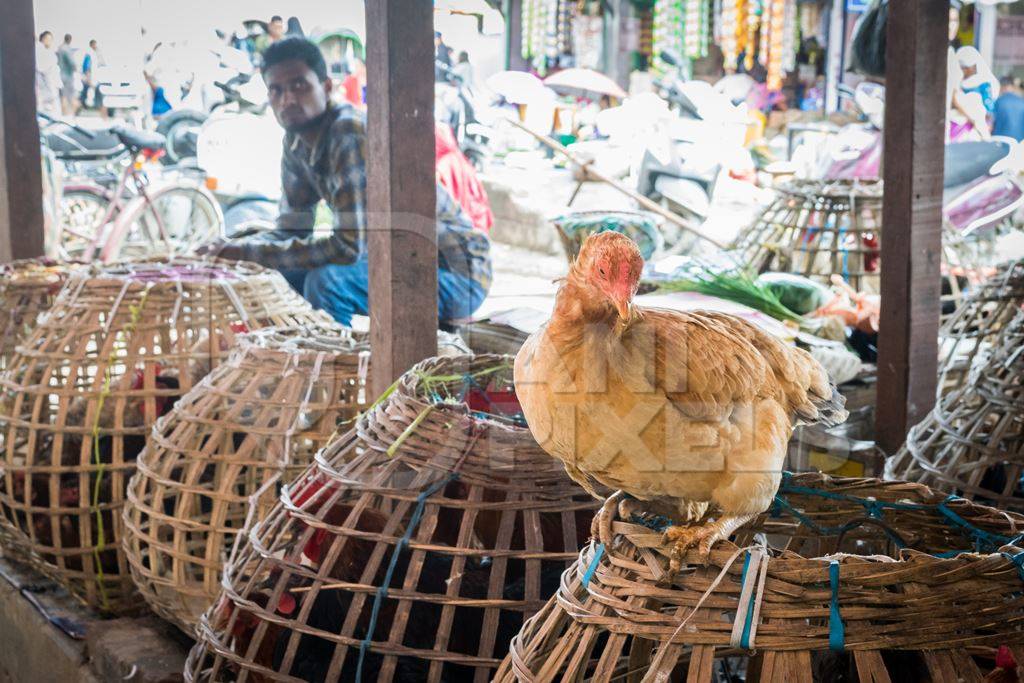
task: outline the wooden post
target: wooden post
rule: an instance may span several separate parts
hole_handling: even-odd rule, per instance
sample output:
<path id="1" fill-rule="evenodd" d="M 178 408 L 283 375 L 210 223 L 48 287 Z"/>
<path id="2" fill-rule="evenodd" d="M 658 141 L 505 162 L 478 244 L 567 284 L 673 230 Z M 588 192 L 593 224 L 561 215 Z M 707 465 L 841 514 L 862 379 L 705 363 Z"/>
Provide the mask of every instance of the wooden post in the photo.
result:
<path id="1" fill-rule="evenodd" d="M 436 354 L 438 316 L 437 303 L 436 190 L 435 181 L 433 3 L 420 0 L 370 0 L 366 2 L 368 147 L 367 172 L 369 287 L 371 329 L 373 388 L 378 395 L 414 363 Z"/>
<path id="2" fill-rule="evenodd" d="M 3 4 L 3 17 L 0 21 L 0 262 L 44 255 L 44 228 L 39 130 L 36 118 L 35 75 L 35 57 L 36 41 L 32 0 L 6 0 Z"/>
<path id="3" fill-rule="evenodd" d="M 934 405 L 937 377 L 937 336 L 940 312 L 941 278 L 940 274 L 948 30 L 948 0 L 903 0 L 889 3 L 887 35 L 883 225 L 881 245 L 881 310 L 878 352 L 876 439 L 883 451 L 892 454 L 903 443 L 908 428 L 922 419 Z"/>
<path id="4" fill-rule="evenodd" d="M 523 31 L 522 18 L 522 0 L 503 0 L 503 14 L 505 19 L 506 51 L 506 69 L 510 70 L 525 71 L 529 70 L 529 63 L 522 57 L 521 48 Z"/>

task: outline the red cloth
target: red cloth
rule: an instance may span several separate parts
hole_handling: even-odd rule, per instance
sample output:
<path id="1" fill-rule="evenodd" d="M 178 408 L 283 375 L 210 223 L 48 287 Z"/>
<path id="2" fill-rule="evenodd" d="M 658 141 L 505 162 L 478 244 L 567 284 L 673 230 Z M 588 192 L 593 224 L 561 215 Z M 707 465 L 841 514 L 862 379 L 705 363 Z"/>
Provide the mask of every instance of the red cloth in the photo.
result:
<path id="1" fill-rule="evenodd" d="M 494 219 L 486 192 L 472 165 L 462 153 L 449 126 L 438 121 L 435 126 L 435 162 L 438 181 L 464 209 L 477 229 L 487 233 L 493 225 Z"/>
<path id="2" fill-rule="evenodd" d="M 359 80 L 354 74 L 349 74 L 342 82 L 342 88 L 344 93 L 344 97 L 346 101 L 354 105 L 359 106 L 363 104 L 362 99 L 362 89 L 360 85 Z"/>

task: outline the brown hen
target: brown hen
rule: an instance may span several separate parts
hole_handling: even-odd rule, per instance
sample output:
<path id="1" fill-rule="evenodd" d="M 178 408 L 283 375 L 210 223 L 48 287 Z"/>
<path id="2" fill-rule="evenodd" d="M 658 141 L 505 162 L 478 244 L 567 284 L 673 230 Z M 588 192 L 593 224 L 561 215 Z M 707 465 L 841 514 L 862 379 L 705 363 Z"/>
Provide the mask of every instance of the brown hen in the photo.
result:
<path id="1" fill-rule="evenodd" d="M 677 569 L 687 549 L 696 546 L 705 559 L 714 544 L 769 507 L 778 488 L 788 441 L 796 423 L 836 424 L 845 420 L 844 402 L 822 368 L 810 355 L 731 315 L 705 311 L 680 312 L 639 308 L 633 304 L 644 260 L 630 238 L 608 231 L 589 237 L 559 290 L 551 320 L 528 339 L 515 360 L 515 388 L 532 433 L 545 450 L 563 462 L 569 475 L 594 494 L 593 480 L 619 491 L 620 515 L 653 512 L 679 520 L 701 518 L 711 506 L 719 515 L 696 526 L 669 526 L 665 538 L 674 544 L 672 566 Z"/>

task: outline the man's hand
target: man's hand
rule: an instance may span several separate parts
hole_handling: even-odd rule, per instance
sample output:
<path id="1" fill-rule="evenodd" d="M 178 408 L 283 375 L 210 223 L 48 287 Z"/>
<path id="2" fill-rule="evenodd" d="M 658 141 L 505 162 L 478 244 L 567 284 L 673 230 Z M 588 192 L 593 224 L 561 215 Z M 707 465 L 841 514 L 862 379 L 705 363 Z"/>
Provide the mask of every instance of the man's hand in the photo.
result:
<path id="1" fill-rule="evenodd" d="M 243 257 L 242 252 L 241 245 L 225 239 L 218 239 L 199 246 L 196 250 L 197 255 L 202 256 L 209 256 L 231 260 L 242 260 Z"/>

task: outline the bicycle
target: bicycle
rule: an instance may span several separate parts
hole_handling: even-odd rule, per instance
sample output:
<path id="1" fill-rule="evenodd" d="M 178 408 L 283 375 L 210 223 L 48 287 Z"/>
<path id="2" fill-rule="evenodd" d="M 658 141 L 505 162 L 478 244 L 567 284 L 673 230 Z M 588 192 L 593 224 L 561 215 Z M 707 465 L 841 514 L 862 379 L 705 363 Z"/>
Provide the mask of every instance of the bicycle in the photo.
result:
<path id="1" fill-rule="evenodd" d="M 165 183 L 153 184 L 143 169 L 144 162 L 157 159 L 164 144 L 163 135 L 119 127 L 109 129 L 127 152 L 127 161 L 112 188 L 91 182 L 64 185 L 60 233 L 56 241 L 58 257 L 69 260 L 110 262 L 118 259 L 192 252 L 199 244 L 223 237 L 224 219 L 217 200 L 199 181 L 189 176 L 189 169 L 164 168 Z M 65 122 L 58 122 L 73 129 L 86 139 L 94 137 L 95 133 Z"/>

